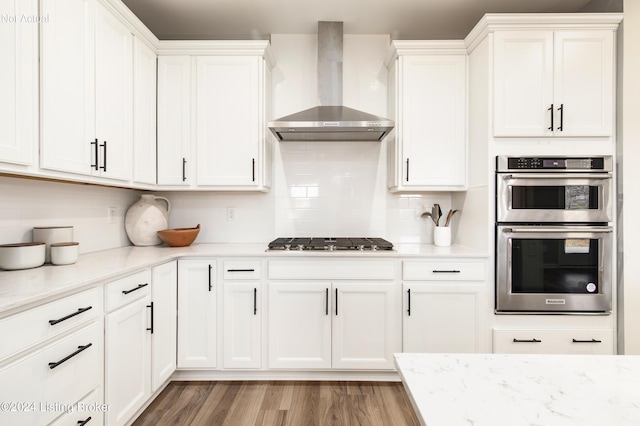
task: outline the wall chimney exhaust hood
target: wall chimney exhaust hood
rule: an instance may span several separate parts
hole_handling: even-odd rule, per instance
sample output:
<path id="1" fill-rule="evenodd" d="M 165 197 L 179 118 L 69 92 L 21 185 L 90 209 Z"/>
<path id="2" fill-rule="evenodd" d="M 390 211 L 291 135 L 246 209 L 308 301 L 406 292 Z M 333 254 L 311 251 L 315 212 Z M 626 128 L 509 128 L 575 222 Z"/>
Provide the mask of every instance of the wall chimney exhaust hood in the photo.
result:
<path id="1" fill-rule="evenodd" d="M 395 123 L 391 120 L 354 109 L 342 106 L 342 82 L 343 22 L 318 22 L 318 92 L 321 105 L 268 122 L 268 127 L 279 141 L 381 141 L 393 128 Z"/>

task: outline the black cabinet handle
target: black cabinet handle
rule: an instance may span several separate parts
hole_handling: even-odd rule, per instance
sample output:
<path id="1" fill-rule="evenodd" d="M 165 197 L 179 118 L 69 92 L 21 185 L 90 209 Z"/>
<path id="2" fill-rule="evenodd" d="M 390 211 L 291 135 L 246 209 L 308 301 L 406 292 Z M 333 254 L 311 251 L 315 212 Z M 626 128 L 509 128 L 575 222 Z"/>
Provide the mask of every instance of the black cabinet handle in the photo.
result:
<path id="1" fill-rule="evenodd" d="M 212 290 L 212 265 L 209 265 L 208 276 L 208 291 L 211 292 Z"/>
<path id="2" fill-rule="evenodd" d="M 325 299 L 325 315 L 329 315 L 329 290 L 330 289 L 326 288 Z"/>
<path id="3" fill-rule="evenodd" d="M 408 298 L 408 307 L 407 312 L 409 317 L 411 314 L 411 290 L 409 289 L 407 290 Z"/>
<path id="4" fill-rule="evenodd" d="M 559 112 L 560 110 L 560 125 L 557 129 L 560 131 L 563 131 L 563 105 L 562 103 L 558 109 Z"/>
<path id="5" fill-rule="evenodd" d="M 514 338 L 513 341 L 513 343 L 541 343 L 541 340 L 535 339 L 535 338 L 528 340 L 521 340 Z"/>
<path id="6" fill-rule="evenodd" d="M 336 287 L 335 292 L 335 305 L 336 303 L 335 310 L 335 314 L 337 317 L 338 313 L 338 290 Z"/>
<path id="7" fill-rule="evenodd" d="M 89 423 L 90 420 L 91 422 L 92 417 L 88 417 L 87 419 L 83 420 L 78 420 L 77 423 L 78 426 L 83 426 Z"/>
<path id="8" fill-rule="evenodd" d="M 602 343 L 602 341 L 600 340 L 595 339 L 587 340 L 582 340 L 572 339 L 572 342 L 575 343 Z"/>
<path id="9" fill-rule="evenodd" d="M 149 330 L 151 334 L 154 334 L 154 303 L 153 300 L 150 304 L 145 307 L 150 308 L 151 320 L 150 328 L 147 328 L 148 332 Z"/>
<path id="10" fill-rule="evenodd" d="M 49 325 L 54 325 L 64 321 L 78 315 L 91 309 L 92 309 L 92 306 L 91 306 L 84 308 L 80 308 L 75 312 L 55 320 L 49 320 Z"/>
<path id="11" fill-rule="evenodd" d="M 550 127 L 548 127 L 548 130 L 554 131 L 554 106 L 552 103 L 549 109 L 548 107 L 548 111 L 550 111 Z"/>
<path id="12" fill-rule="evenodd" d="M 253 312 L 255 316 L 257 313 L 257 288 L 254 288 L 254 292 L 253 299 L 254 307 Z"/>
<path id="13" fill-rule="evenodd" d="M 92 346 L 92 343 L 88 343 L 87 345 L 83 346 L 78 346 L 78 350 L 60 360 L 60 361 L 48 363 L 50 369 L 53 369 L 57 367 L 85 350 Z"/>
<path id="14" fill-rule="evenodd" d="M 409 180 L 409 158 L 407 158 L 406 161 L 406 182 L 410 181 Z"/>
<path id="15" fill-rule="evenodd" d="M 228 269 L 227 272 L 255 272 L 255 269 Z"/>
<path id="16" fill-rule="evenodd" d="M 98 140 L 97 138 L 89 144 L 94 145 L 94 152 L 95 164 L 91 164 L 91 167 L 95 169 L 93 170 L 99 170 L 98 161 Z"/>
<path id="17" fill-rule="evenodd" d="M 459 273 L 462 271 L 458 270 L 432 270 L 432 273 Z"/>
<path id="18" fill-rule="evenodd" d="M 255 158 L 252 158 L 252 181 L 255 182 Z"/>
<path id="19" fill-rule="evenodd" d="M 148 286 L 148 283 L 143 283 L 145 284 L 138 284 L 138 286 L 132 289 L 127 290 L 123 290 L 122 293 L 126 295 L 133 292 L 145 287 Z"/>
<path id="20" fill-rule="evenodd" d="M 186 158 L 183 157 L 182 160 L 182 180 L 183 182 L 186 181 L 186 165 L 187 161 Z"/>
<path id="21" fill-rule="evenodd" d="M 104 141 L 104 144 L 100 146 L 103 148 L 103 166 L 100 166 L 99 168 L 106 172 L 107 170 L 107 141 Z"/>

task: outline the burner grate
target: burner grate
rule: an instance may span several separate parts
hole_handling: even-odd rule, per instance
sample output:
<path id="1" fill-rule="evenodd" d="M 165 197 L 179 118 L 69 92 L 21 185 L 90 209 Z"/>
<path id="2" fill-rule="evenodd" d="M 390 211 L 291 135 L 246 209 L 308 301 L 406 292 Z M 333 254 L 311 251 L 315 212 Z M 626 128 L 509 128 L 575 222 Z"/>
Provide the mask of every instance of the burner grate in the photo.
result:
<path id="1" fill-rule="evenodd" d="M 393 250 L 393 243 L 381 238 L 351 237 L 328 237 L 324 238 L 318 237 L 296 237 L 294 238 L 278 238 L 272 241 L 268 245 L 268 250 L 299 251 L 321 251 L 325 250 L 329 251 L 342 250 L 377 251 L 380 250 Z"/>

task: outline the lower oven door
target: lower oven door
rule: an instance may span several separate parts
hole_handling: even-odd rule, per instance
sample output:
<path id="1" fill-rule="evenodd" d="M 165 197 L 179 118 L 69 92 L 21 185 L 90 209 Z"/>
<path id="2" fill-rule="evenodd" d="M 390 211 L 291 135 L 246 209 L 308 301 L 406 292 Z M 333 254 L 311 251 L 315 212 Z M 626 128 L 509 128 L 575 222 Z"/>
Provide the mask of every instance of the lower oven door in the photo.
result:
<path id="1" fill-rule="evenodd" d="M 610 313 L 612 305 L 612 228 L 608 226 L 522 226 L 498 225 L 496 237 L 496 312 L 586 313 Z"/>

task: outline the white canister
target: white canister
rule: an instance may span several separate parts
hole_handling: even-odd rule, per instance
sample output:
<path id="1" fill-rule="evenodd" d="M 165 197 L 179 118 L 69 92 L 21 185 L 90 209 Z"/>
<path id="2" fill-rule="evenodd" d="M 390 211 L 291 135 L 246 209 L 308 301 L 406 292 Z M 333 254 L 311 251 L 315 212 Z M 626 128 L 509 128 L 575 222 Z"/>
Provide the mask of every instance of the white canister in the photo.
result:
<path id="1" fill-rule="evenodd" d="M 45 263 L 49 263 L 51 261 L 50 252 L 50 246 L 54 243 L 74 241 L 74 233 L 73 226 L 53 226 L 49 227 L 33 227 L 33 242 L 42 242 L 46 243 L 45 254 Z"/>
<path id="2" fill-rule="evenodd" d="M 51 258 L 51 263 L 55 265 L 66 265 L 75 263 L 77 261 L 79 253 L 79 242 L 61 242 L 51 244 L 50 250 Z"/>
<path id="3" fill-rule="evenodd" d="M 168 198 L 157 196 L 150 194 L 143 194 L 140 199 L 130 206 L 125 215 L 125 230 L 130 241 L 137 246 L 149 246 L 158 245 L 162 243 L 156 232 L 168 228 L 168 218 L 171 207 Z"/>
<path id="4" fill-rule="evenodd" d="M 434 235 L 433 233 L 434 241 L 434 245 L 439 246 L 451 246 L 451 227 L 440 227 L 438 226 L 434 228 Z"/>

